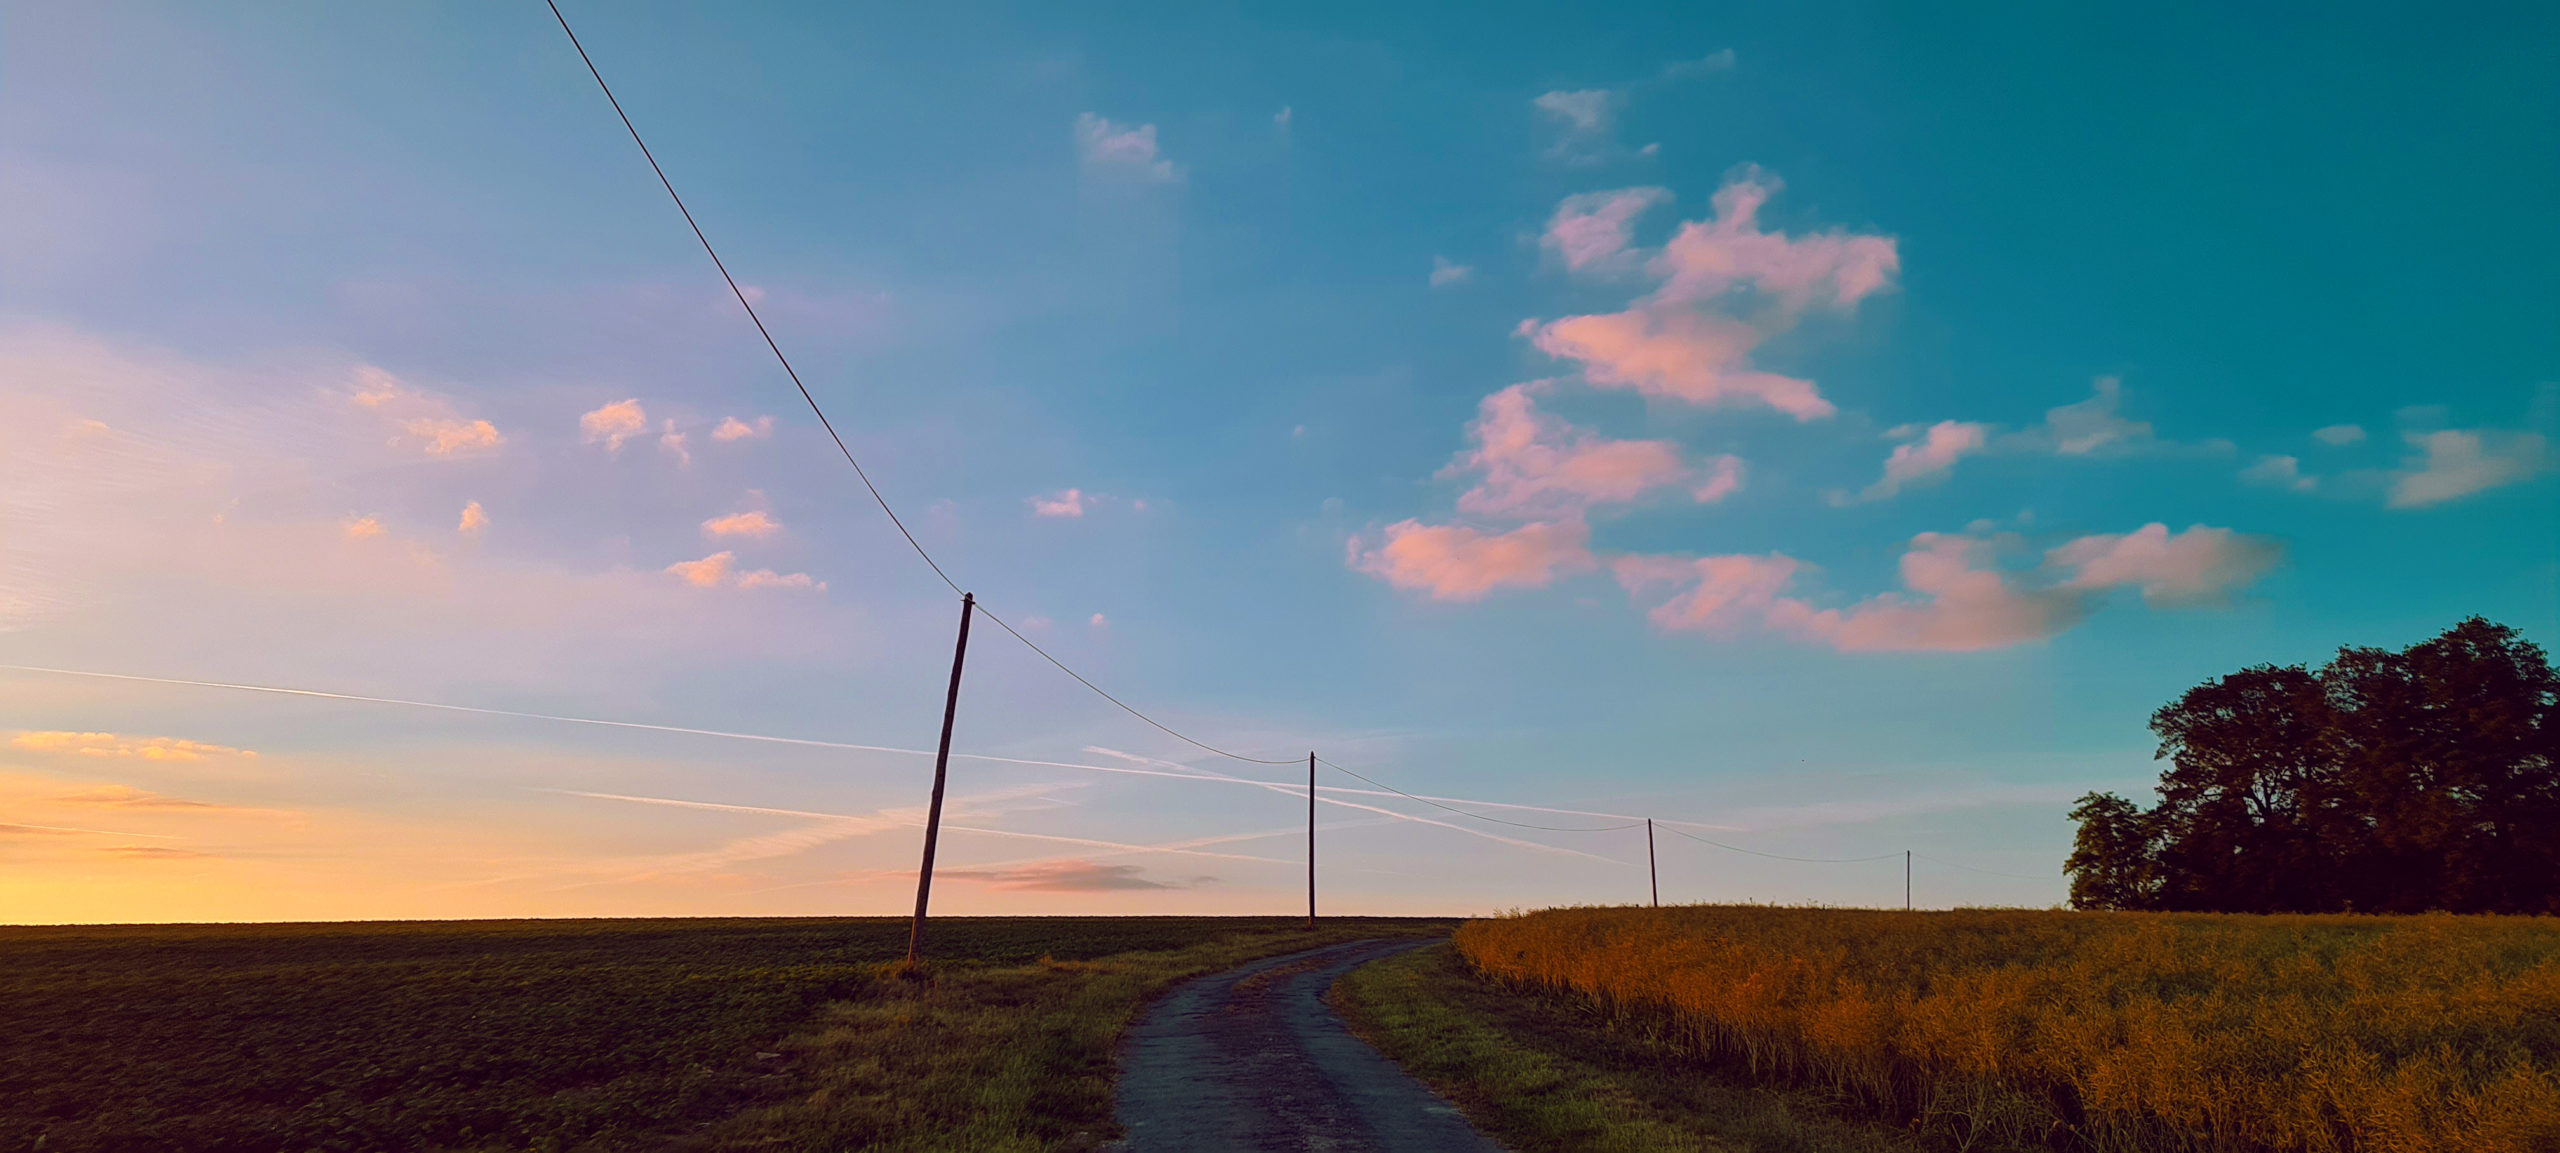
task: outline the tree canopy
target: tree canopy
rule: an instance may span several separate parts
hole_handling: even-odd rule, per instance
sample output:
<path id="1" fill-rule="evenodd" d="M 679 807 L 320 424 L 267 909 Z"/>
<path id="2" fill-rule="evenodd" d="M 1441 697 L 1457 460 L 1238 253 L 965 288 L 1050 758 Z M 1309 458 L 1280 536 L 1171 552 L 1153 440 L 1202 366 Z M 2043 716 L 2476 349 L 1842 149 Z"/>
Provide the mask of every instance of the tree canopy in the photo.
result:
<path id="1" fill-rule="evenodd" d="M 2152 715 L 2160 759 L 2168 761 L 2153 809 L 2112 794 L 2087 794 L 2070 813 L 2080 828 L 2067 865 L 2071 903 L 2078 908 L 2258 912 L 2457 912 L 2560 913 L 2560 680 L 2543 651 L 2509 628 L 2474 616 L 2435 638 L 2398 651 L 2347 646 L 2323 667 L 2259 665 L 2198 685 Z"/>

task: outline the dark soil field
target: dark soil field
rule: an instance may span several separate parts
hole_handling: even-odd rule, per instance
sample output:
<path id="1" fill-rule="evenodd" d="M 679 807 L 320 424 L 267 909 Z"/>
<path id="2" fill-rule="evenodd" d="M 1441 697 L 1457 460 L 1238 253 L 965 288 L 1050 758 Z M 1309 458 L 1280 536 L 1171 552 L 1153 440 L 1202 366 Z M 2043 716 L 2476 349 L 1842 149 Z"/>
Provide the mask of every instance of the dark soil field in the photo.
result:
<path id="1" fill-rule="evenodd" d="M 924 975 L 898 973 L 908 926 L 903 919 L 607 920 L 0 928 L 0 1150 L 82 1153 L 691 1148 L 1034 1148 L 1097 1142 L 1109 1131 L 1109 1042 L 1148 993 L 1197 972 L 1351 936 L 1447 931 L 1447 922 L 1331 922 L 1314 934 L 1288 918 L 958 918 L 934 922 Z M 1030 1082 L 1029 1096 L 986 1098 L 989 1083 Z"/>

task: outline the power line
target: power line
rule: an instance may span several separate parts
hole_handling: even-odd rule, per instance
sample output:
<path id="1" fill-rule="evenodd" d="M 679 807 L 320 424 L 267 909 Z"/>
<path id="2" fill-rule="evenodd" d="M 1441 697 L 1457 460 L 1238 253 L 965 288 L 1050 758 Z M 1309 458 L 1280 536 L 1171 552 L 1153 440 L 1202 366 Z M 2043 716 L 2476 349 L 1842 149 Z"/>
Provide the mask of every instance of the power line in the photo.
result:
<path id="1" fill-rule="evenodd" d="M 1938 858 L 1924 854 L 1915 853 L 1911 854 L 1921 860 L 1993 876 L 2030 881 L 2050 881 L 2050 877 L 2032 876 L 1998 871 L 1965 864 L 1956 861 Z"/>
<path id="2" fill-rule="evenodd" d="M 1903 856 L 1902 852 L 1896 852 L 1856 858 L 1818 858 L 1790 856 L 1763 852 L 1723 843 L 1694 835 L 1675 828 L 1668 828 L 1671 832 L 1695 841 L 1730 851 L 1766 858 L 1803 863 L 1863 863 Z"/>
<path id="3" fill-rule="evenodd" d="M 964 592 L 899 518 L 808 389 L 678 193 L 558 7 L 556 0 L 545 0 L 559 25 L 694 235 L 805 402 L 877 504 L 913 550 L 954 593 Z M 1242 762 L 1267 765 L 1295 764 L 1295 759 L 1264 760 L 1234 753 L 1191 737 L 1160 722 L 1111 695 L 982 606 L 978 610 L 996 621 L 1005 631 L 1053 665 L 1116 706 L 1161 731 L 1204 750 Z"/>
<path id="4" fill-rule="evenodd" d="M 1160 722 L 1126 703 L 1083 676 L 1022 634 L 981 602 L 978 607 L 980 613 L 997 623 L 1002 629 L 1070 677 L 1117 707 L 1158 730 L 1194 746 L 1218 755 L 1242 762 L 1264 765 L 1295 765 L 1296 758 L 1278 759 L 1254 758 L 1226 750 L 1191 737 Z"/>
<path id="5" fill-rule="evenodd" d="M 1624 830 L 1645 824 L 1642 820 L 1606 826 L 1592 827 L 1558 827 L 1533 824 L 1492 817 L 1442 804 L 1436 801 L 1409 793 L 1319 757 L 1319 762 L 1362 781 L 1405 798 L 1459 815 L 1486 822 L 1520 828 L 1556 832 L 1595 832 Z"/>

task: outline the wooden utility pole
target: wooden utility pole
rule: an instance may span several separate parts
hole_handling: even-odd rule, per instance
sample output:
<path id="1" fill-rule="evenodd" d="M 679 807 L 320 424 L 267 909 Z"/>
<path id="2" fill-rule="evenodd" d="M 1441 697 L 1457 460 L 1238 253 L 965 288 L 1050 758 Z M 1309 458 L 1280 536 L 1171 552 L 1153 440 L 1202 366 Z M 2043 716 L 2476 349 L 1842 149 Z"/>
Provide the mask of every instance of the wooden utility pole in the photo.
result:
<path id="1" fill-rule="evenodd" d="M 1312 750 L 1308 757 L 1309 781 L 1308 810 L 1308 926 L 1311 930 L 1316 924 L 1316 770 L 1317 760 L 1316 755 Z"/>
<path id="2" fill-rule="evenodd" d="M 962 678 L 966 648 L 974 607 L 974 596 L 964 592 L 958 633 L 937 754 L 907 959 L 911 966 L 919 960 L 925 927 L 947 776 L 947 768 Z"/>
<path id="3" fill-rule="evenodd" d="M 1912 854 L 1910 850 L 1906 850 L 1906 911 L 1912 911 L 1912 868 L 1911 864 Z"/>
<path id="4" fill-rule="evenodd" d="M 1652 819 L 1648 817 L 1645 822 L 1648 850 L 1648 867 L 1653 907 L 1659 908 L 1658 866 L 1656 862 L 1654 828 Z"/>

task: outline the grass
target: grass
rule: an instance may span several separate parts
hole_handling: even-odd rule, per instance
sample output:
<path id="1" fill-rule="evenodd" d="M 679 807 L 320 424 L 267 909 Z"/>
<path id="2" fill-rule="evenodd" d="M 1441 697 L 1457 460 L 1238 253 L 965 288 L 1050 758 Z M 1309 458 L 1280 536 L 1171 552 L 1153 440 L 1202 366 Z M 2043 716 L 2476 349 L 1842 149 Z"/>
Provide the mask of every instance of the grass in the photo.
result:
<path id="1" fill-rule="evenodd" d="M 1926 1145 L 1891 1127 L 1841 1119 L 1839 1101 L 1813 1090 L 1763 1087 L 1658 1037 L 1617 1027 L 1582 1004 L 1557 998 L 1521 995 L 1483 981 L 1447 946 L 1434 946 L 1362 967 L 1338 982 L 1332 995 L 1358 1034 L 1464 1110 L 1479 1129 L 1511 1149 L 1646 1153 L 1705 1150 L 1762 1153 L 1918 1153 Z"/>
<path id="2" fill-rule="evenodd" d="M 935 922 L 924 971 L 903 972 L 904 919 L 655 920 L 0 928 L 0 1149 L 74 1153 L 254 1153 L 346 1150 L 573 1151 L 643 1147 L 776 1150 L 1073 1148 L 1109 1135 L 1109 1047 L 1145 997 L 1175 980 L 1263 955 L 1357 937 L 1446 930 L 1447 922 L 1332 922 L 1312 933 L 1282 918 L 965 918 Z"/>
<path id="3" fill-rule="evenodd" d="M 1703 1059 L 1740 1063 L 1768 1082 L 1823 1087 L 1954 1149 L 2030 1143 L 2075 1150 L 2301 1151 L 2305 1153 L 2543 1153 L 2560 1148 L 2560 920 L 2523 917 L 2254 916 L 1973 910 L 1944 913 L 1698 906 L 1562 909 L 1468 923 L 1453 945 L 1471 967 L 1510 989 L 1560 997 L 1618 1025 L 1669 1039 Z"/>

